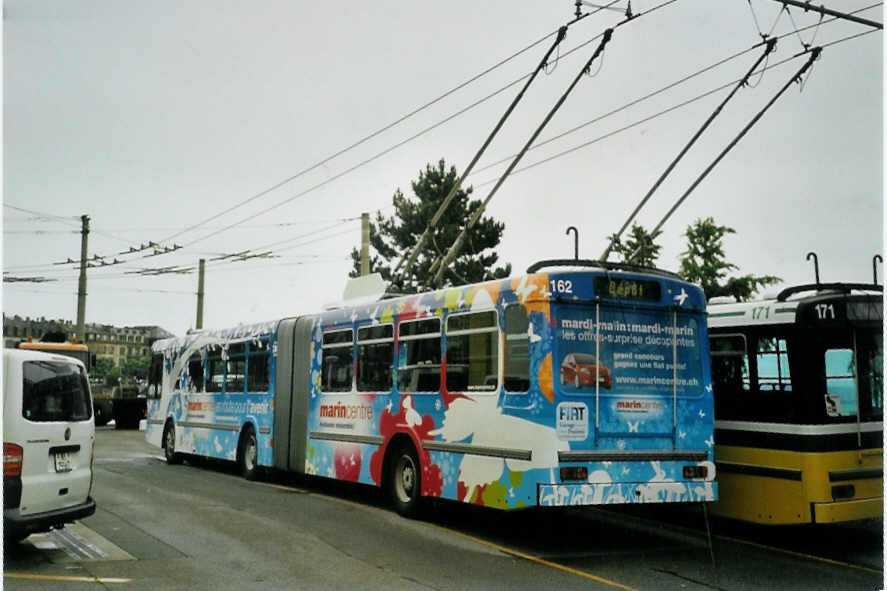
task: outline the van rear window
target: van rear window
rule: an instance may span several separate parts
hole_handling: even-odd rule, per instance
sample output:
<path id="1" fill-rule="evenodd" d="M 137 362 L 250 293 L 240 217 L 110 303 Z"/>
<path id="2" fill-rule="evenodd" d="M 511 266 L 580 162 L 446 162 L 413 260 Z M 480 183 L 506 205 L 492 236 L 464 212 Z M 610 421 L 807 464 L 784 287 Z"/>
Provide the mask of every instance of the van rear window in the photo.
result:
<path id="1" fill-rule="evenodd" d="M 68 363 L 49 361 L 24 361 L 23 366 L 23 401 L 22 412 L 24 419 L 34 422 L 73 421 L 85 421 L 91 417 L 91 406 L 85 372 L 79 366 Z"/>

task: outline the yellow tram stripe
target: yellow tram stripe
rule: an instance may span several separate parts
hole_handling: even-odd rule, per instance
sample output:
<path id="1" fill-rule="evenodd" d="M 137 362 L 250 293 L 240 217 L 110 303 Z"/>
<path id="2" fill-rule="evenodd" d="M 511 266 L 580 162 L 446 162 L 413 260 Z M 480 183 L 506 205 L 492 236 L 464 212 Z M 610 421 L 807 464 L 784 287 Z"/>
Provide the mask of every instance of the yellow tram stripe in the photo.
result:
<path id="1" fill-rule="evenodd" d="M 129 578 L 113 578 L 89 576 L 74 576 L 46 575 L 23 573 L 4 573 L 2 577 L 13 579 L 37 580 L 48 581 L 73 582 L 110 583 L 128 583 L 133 581 Z"/>

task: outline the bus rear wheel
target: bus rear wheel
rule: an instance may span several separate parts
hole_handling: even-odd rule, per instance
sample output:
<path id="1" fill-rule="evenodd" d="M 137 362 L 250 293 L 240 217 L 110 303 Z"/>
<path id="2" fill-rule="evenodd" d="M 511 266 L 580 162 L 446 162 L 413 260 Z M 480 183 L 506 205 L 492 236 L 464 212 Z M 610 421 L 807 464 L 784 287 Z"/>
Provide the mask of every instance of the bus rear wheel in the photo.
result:
<path id="1" fill-rule="evenodd" d="M 251 427 L 247 427 L 241 439 L 239 455 L 238 454 L 241 473 L 246 480 L 257 480 L 259 469 L 257 463 L 258 447 L 255 432 Z"/>
<path id="2" fill-rule="evenodd" d="M 175 451 L 175 428 L 172 423 L 168 423 L 164 432 L 163 440 L 164 442 L 165 457 L 168 464 L 172 465 L 181 463 L 181 455 Z"/>
<path id="3" fill-rule="evenodd" d="M 421 496 L 421 467 L 415 450 L 412 445 L 407 443 L 399 446 L 395 451 L 392 457 L 388 485 L 390 497 L 397 512 L 405 517 L 415 517 L 418 513 Z"/>

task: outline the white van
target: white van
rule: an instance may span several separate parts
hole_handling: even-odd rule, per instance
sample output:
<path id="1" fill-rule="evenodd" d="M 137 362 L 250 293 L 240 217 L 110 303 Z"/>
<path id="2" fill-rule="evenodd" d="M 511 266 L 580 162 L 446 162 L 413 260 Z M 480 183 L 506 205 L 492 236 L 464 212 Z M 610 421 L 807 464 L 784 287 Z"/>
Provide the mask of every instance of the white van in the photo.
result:
<path id="1" fill-rule="evenodd" d="M 17 541 L 33 533 L 45 531 L 93 514 L 97 506 L 91 496 L 95 434 L 91 397 L 85 366 L 79 361 L 70 357 L 33 351 L 4 349 L 2 401 L 4 476 L 3 486 L 4 520 L 4 542 Z"/>

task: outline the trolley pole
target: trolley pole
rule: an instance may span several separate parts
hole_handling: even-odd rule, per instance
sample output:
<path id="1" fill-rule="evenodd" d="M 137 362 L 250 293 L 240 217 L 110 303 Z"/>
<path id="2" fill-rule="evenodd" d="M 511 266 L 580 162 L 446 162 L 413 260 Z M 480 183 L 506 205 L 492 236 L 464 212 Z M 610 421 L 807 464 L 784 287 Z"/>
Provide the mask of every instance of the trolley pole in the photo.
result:
<path id="1" fill-rule="evenodd" d="M 869 26 L 878 29 L 883 29 L 883 24 L 873 20 L 861 18 L 854 15 L 829 9 L 822 5 L 818 6 L 814 6 L 809 0 L 804 2 L 797 0 L 774 0 L 784 5 L 789 5 L 800 8 L 803 8 L 805 12 L 811 11 L 819 13 L 822 17 L 826 15 L 845 20 Z"/>
<path id="2" fill-rule="evenodd" d="M 81 235 L 81 245 L 80 268 L 78 287 L 76 336 L 78 342 L 85 343 L 85 318 L 86 296 L 87 276 L 86 278 L 88 244 L 89 224 L 90 218 L 86 215 L 81 215 L 82 226 Z"/>
<path id="3" fill-rule="evenodd" d="M 198 290 L 197 295 L 197 307 L 195 329 L 202 329 L 203 325 L 204 295 L 205 263 L 205 259 L 201 258 L 199 262 Z"/>
<path id="4" fill-rule="evenodd" d="M 362 213 L 361 218 L 362 229 L 361 238 L 360 265 L 360 275 L 365 276 L 370 274 L 369 248 L 370 230 L 370 226 L 369 213 Z"/>

